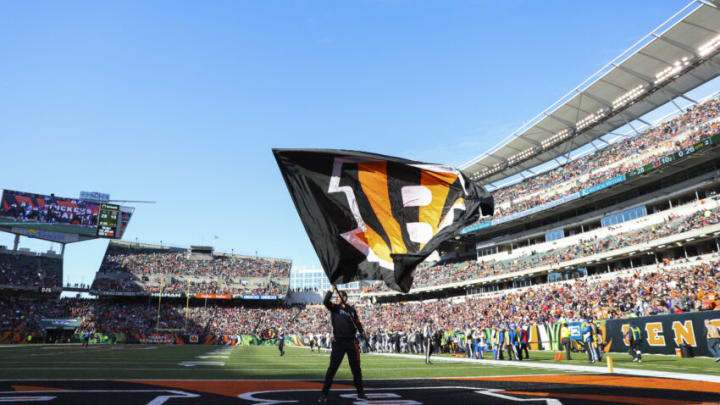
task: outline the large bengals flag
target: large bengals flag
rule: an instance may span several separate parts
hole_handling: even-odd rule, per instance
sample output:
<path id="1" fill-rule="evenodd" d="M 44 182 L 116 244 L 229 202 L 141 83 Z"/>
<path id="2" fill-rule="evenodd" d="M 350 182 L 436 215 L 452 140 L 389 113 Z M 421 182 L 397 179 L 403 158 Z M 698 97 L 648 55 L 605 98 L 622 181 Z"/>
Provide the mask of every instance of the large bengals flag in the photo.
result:
<path id="1" fill-rule="evenodd" d="M 408 293 L 412 284 L 415 267 L 461 228 L 477 220 L 480 214 L 492 215 L 494 205 L 492 197 L 480 186 L 472 182 L 460 171 L 450 167 L 355 151 L 306 149 L 272 149 L 297 210 L 324 269 L 331 283 L 345 283 L 357 280 L 382 280 L 392 289 Z"/>

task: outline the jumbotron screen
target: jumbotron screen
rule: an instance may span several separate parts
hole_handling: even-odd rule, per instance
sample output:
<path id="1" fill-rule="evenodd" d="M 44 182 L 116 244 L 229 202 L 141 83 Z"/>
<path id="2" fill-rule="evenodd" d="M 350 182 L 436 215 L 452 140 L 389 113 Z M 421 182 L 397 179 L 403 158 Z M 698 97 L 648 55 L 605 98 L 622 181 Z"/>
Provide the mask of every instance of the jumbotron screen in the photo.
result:
<path id="1" fill-rule="evenodd" d="M 96 231 L 99 212 L 99 204 L 82 200 L 37 194 L 10 190 L 4 190 L 0 207 L 0 225 L 22 228 L 35 228 L 49 231 L 73 233 L 84 235 L 94 235 Z"/>
<path id="2" fill-rule="evenodd" d="M 127 207 L 90 200 L 62 197 L 10 190 L 3 190 L 0 202 L 0 227 L 7 231 L 33 237 L 61 242 L 73 242 L 81 239 L 85 240 L 91 238 L 121 238 L 134 210 L 132 207 Z"/>

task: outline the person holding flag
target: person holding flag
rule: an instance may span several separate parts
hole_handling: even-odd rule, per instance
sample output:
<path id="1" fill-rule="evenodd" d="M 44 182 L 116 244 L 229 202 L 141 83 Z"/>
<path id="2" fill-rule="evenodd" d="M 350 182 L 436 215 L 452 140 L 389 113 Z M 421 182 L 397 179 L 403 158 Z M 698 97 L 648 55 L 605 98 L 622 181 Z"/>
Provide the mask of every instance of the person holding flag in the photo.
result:
<path id="1" fill-rule="evenodd" d="M 330 312 L 333 331 L 333 336 L 330 363 L 325 378 L 321 396 L 317 402 L 325 403 L 335 375 L 343 359 L 347 355 L 357 393 L 357 398 L 363 400 L 367 399 L 364 393 L 360 363 L 360 352 L 358 340 L 356 335 L 364 336 L 364 330 L 360 322 L 355 308 L 347 303 L 347 294 L 343 291 L 338 291 L 334 285 L 326 294 L 323 303 Z M 332 294 L 337 291 L 337 298 L 335 303 L 331 302 Z"/>
<path id="2" fill-rule="evenodd" d="M 341 284 L 361 280 L 382 280 L 389 288 L 406 293 L 412 288 L 415 267 L 463 228 L 494 212 L 494 199 L 482 186 L 474 182 L 458 169 L 443 165 L 419 162 L 390 156 L 355 151 L 322 149 L 272 149 L 277 163 L 296 209 L 323 268 L 331 284 Z"/>

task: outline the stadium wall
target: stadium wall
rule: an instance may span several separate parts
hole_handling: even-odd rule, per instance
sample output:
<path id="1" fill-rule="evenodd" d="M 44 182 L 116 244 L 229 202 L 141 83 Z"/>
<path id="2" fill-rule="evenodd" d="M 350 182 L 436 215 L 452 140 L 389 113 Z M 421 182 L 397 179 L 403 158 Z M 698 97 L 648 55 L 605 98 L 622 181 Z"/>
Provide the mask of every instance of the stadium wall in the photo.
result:
<path id="1" fill-rule="evenodd" d="M 676 349 L 679 349 L 681 344 L 686 344 L 690 346 L 695 356 L 712 356 L 708 350 L 704 320 L 709 319 L 714 326 L 720 327 L 720 311 L 704 311 L 679 314 L 646 317 L 618 319 L 611 319 L 606 321 L 607 334 L 606 340 L 610 346 L 610 352 L 629 352 L 629 343 L 624 336 L 631 324 L 636 324 L 642 331 L 642 342 L 641 349 L 643 353 L 660 354 L 676 354 Z"/>

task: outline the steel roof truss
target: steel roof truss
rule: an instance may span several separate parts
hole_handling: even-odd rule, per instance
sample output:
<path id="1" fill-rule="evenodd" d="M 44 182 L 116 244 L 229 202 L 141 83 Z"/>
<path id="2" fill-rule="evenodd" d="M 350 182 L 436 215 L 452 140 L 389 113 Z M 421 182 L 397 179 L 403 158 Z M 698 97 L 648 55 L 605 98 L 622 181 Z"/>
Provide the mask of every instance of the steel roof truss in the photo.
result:
<path id="1" fill-rule="evenodd" d="M 695 49 L 685 44 L 667 37 L 653 33 L 652 35 L 656 38 L 676 47 L 677 48 L 689 53 L 690 55 L 695 57 L 698 56 Z"/>
<path id="2" fill-rule="evenodd" d="M 720 34 L 720 32 L 717 31 L 707 27 L 691 22 L 690 21 L 682 20 L 681 22 L 688 25 L 701 29 L 714 34 Z"/>

